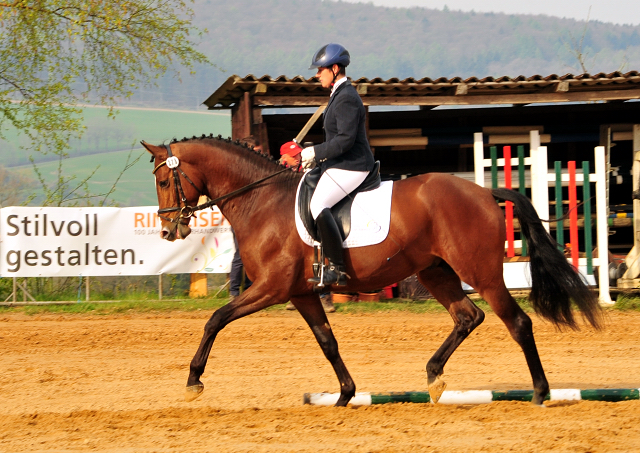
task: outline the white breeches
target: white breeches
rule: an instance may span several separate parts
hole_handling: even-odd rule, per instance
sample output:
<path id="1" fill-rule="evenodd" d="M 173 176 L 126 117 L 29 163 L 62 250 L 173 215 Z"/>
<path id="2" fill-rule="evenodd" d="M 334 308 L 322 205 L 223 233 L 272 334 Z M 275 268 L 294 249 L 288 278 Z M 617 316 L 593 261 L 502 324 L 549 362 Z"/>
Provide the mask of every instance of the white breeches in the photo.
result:
<path id="1" fill-rule="evenodd" d="M 334 168 L 331 168 L 326 170 L 319 180 L 315 191 L 310 202 L 310 209 L 313 219 L 316 219 L 323 209 L 332 207 L 354 190 L 364 181 L 368 174 L 368 171 L 353 171 Z"/>

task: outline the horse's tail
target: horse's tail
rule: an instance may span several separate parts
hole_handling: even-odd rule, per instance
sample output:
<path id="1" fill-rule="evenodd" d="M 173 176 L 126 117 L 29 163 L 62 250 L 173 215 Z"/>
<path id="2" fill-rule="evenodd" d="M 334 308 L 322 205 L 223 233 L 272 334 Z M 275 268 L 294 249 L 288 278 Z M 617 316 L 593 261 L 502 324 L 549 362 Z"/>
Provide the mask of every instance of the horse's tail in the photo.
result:
<path id="1" fill-rule="evenodd" d="M 570 265 L 556 243 L 545 229 L 537 213 L 528 198 L 518 192 L 508 189 L 493 189 L 491 192 L 494 198 L 514 202 L 515 214 L 519 219 L 521 231 L 526 239 L 528 249 L 530 253 L 530 266 L 532 287 L 529 298 L 536 312 L 559 327 L 567 326 L 577 331 L 578 328 L 571 309 L 572 301 L 580 310 L 584 319 L 595 328 L 601 328 L 602 311 L 595 294 L 587 286 L 581 275 Z"/>

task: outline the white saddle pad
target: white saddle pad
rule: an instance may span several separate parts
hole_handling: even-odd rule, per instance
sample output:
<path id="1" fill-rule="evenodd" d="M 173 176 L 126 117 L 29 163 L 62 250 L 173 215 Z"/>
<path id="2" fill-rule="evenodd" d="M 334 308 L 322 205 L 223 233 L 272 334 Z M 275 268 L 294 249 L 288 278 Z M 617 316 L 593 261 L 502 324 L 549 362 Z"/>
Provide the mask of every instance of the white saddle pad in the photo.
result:
<path id="1" fill-rule="evenodd" d="M 378 188 L 370 191 L 358 193 L 352 205 L 351 214 L 351 230 L 347 238 L 343 243 L 343 248 L 352 248 L 378 244 L 386 238 L 389 233 L 391 201 L 393 181 L 383 181 Z M 310 246 L 319 245 L 307 231 L 300 217 L 298 206 L 299 185 L 296 194 L 295 215 L 296 228 L 303 242 Z M 303 177 L 300 183 L 304 181 Z"/>

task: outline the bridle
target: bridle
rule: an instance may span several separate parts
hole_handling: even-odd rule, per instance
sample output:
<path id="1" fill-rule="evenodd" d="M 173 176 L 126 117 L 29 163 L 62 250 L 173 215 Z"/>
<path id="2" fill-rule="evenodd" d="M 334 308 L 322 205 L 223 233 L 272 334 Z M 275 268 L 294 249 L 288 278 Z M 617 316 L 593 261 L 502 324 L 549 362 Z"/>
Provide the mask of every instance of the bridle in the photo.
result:
<path id="1" fill-rule="evenodd" d="M 160 219 L 173 223 L 187 225 L 197 211 L 211 207 L 223 200 L 237 195 L 250 189 L 266 180 L 276 176 L 286 171 L 290 171 L 290 168 L 285 168 L 250 184 L 217 198 L 196 206 L 188 206 L 180 180 L 180 173 L 198 192 L 199 196 L 203 194 L 203 191 L 197 187 L 193 181 L 189 178 L 179 166 L 180 163 L 178 158 L 172 154 L 171 148 L 170 144 L 164 144 L 168 154 L 167 159 L 156 166 L 152 172 L 154 175 L 159 168 L 165 165 L 172 170 L 174 181 L 174 188 L 178 202 L 178 206 L 160 209 L 157 212 Z M 173 218 L 162 215 L 170 212 L 179 212 L 178 216 Z"/>
<path id="2" fill-rule="evenodd" d="M 187 205 L 187 200 L 182 187 L 179 172 L 198 192 L 199 196 L 203 193 L 189 177 L 185 174 L 183 170 L 179 168 L 179 159 L 172 154 L 170 145 L 164 144 L 168 154 L 167 159 L 156 166 L 152 172 L 154 175 L 159 168 L 165 165 L 172 170 L 174 181 L 174 186 L 176 197 L 178 201 L 178 206 L 169 208 L 158 209 L 158 217 L 166 221 L 173 223 L 181 223 L 185 225 L 189 223 L 190 219 L 194 214 L 195 208 Z M 174 218 L 167 217 L 162 214 L 179 211 L 179 215 Z"/>

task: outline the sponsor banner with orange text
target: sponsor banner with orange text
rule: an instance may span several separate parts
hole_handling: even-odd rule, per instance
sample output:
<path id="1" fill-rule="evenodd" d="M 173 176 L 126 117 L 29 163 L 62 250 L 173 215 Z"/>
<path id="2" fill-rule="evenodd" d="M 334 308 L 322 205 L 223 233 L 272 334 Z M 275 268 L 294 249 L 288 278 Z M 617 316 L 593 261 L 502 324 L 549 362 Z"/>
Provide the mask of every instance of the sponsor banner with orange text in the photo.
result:
<path id="1" fill-rule="evenodd" d="M 191 233 L 186 239 L 170 242 L 160 238 L 161 225 L 156 206 L 122 208 L 89 207 L 79 208 L 32 207 L 9 207 L 0 209 L 0 277 L 97 276 L 148 275 L 170 273 L 226 273 L 230 271 L 231 261 L 235 250 L 231 227 L 217 207 L 198 212 L 191 220 Z"/>

